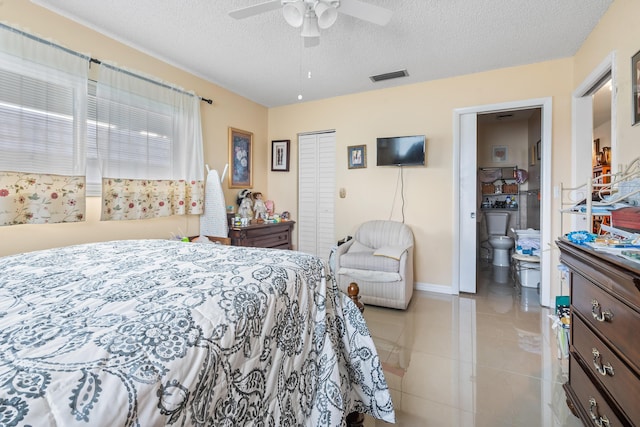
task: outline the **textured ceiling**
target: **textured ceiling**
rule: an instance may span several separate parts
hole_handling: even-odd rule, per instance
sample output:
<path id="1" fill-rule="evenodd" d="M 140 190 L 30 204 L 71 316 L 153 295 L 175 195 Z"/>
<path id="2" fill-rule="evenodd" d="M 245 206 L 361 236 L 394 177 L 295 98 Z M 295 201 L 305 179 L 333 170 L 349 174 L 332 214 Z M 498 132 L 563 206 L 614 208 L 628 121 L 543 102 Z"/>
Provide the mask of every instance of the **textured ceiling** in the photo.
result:
<path id="1" fill-rule="evenodd" d="M 242 20 L 230 19 L 228 11 L 259 3 L 264 0 L 33 0 L 34 2 L 140 50 L 208 80 L 267 107 L 274 107 L 298 102 L 297 95 L 302 92 L 304 102 L 324 98 L 572 56 L 614 0 L 361 0 L 393 10 L 393 16 L 388 26 L 382 27 L 342 14 L 331 28 L 321 31 L 319 46 L 305 48 L 298 30 L 287 25 L 279 9 Z M 368 76 L 407 68 L 409 77 L 374 84 Z M 216 94 L 201 94 L 215 98 Z"/>

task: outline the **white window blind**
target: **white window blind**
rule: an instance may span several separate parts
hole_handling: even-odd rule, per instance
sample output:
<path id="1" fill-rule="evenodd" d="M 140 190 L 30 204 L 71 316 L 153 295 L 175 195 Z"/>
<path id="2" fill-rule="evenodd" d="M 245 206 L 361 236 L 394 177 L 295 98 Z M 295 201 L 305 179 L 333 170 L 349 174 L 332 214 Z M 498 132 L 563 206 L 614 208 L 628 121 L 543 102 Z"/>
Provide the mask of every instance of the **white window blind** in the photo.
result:
<path id="1" fill-rule="evenodd" d="M 85 157 L 88 56 L 83 56 L 42 41 L 0 24 L 0 154 L 0 171 L 7 171 L 80 176 L 85 174 Z"/>

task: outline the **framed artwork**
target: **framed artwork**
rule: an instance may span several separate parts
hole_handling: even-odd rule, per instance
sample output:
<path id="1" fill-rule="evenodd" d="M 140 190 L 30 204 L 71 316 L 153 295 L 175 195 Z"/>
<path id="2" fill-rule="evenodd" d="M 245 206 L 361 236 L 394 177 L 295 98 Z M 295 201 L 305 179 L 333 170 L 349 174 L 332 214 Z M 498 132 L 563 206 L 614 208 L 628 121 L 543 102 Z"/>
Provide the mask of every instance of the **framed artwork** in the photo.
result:
<path id="1" fill-rule="evenodd" d="M 272 140 L 271 163 L 271 171 L 282 171 L 289 172 L 290 140 Z"/>
<path id="2" fill-rule="evenodd" d="M 538 161 L 541 159 L 541 150 L 540 152 L 541 146 L 541 140 L 538 140 L 536 143 L 536 157 Z"/>
<path id="3" fill-rule="evenodd" d="M 492 149 L 492 161 L 495 162 L 506 162 L 508 158 L 507 153 L 507 147 L 505 146 L 493 146 Z"/>
<path id="4" fill-rule="evenodd" d="M 348 152 L 348 169 L 366 168 L 366 145 L 359 145 L 355 146 L 347 146 Z"/>
<path id="5" fill-rule="evenodd" d="M 632 72 L 631 76 L 632 88 L 632 110 L 633 114 L 632 121 L 632 125 L 637 125 L 640 121 L 640 96 L 639 92 L 640 80 L 639 82 L 640 74 L 640 50 L 632 58 Z"/>
<path id="6" fill-rule="evenodd" d="M 252 188 L 252 155 L 253 133 L 229 127 L 228 135 L 229 143 L 229 163 L 230 167 L 229 178 L 229 188 Z"/>

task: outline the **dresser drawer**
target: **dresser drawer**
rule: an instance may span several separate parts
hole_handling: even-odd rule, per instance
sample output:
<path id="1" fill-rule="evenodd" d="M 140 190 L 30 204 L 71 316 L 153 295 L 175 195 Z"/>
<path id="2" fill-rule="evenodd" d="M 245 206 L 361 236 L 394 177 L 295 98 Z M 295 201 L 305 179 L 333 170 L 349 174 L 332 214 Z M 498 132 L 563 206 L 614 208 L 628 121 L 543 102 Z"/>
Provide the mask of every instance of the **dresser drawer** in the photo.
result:
<path id="1" fill-rule="evenodd" d="M 573 309 L 589 324 L 598 331 L 604 342 L 617 349 L 627 363 L 640 372 L 640 347 L 638 343 L 638 334 L 640 330 L 640 314 L 624 304 L 581 275 L 573 272 L 572 279 L 571 301 Z"/>
<path id="2" fill-rule="evenodd" d="M 640 420 L 640 405 L 638 405 L 638 396 L 640 396 L 640 380 L 633 371 L 628 368 L 590 329 L 580 318 L 574 316 L 571 323 L 574 348 L 583 360 L 584 365 L 588 367 L 594 377 L 606 388 L 613 398 L 623 408 L 630 419 Z"/>
<path id="3" fill-rule="evenodd" d="M 289 238 L 289 233 L 286 231 L 277 233 L 267 234 L 256 236 L 252 236 L 249 240 L 252 246 L 259 247 L 272 248 L 285 245 L 288 246 Z"/>
<path id="4" fill-rule="evenodd" d="M 601 423 L 598 425 L 608 425 L 602 421 L 607 419 L 610 427 L 630 425 L 628 422 L 622 422 L 616 413 L 609 404 L 608 400 L 602 395 L 591 381 L 588 375 L 582 369 L 575 357 L 570 357 L 569 372 L 570 370 L 570 386 L 577 400 L 574 404 L 580 407 L 578 410 L 581 414 L 584 422 L 585 420 L 595 420 Z M 591 426 L 599 424 L 593 422 L 588 424 L 584 423 Z"/>
<path id="5" fill-rule="evenodd" d="M 293 220 L 279 223 L 271 223 L 253 224 L 241 227 L 231 227 L 229 231 L 229 236 L 231 239 L 231 244 L 235 246 L 256 247 L 285 249 L 289 250 L 293 248 L 291 239 L 292 235 L 292 230 L 295 223 Z"/>

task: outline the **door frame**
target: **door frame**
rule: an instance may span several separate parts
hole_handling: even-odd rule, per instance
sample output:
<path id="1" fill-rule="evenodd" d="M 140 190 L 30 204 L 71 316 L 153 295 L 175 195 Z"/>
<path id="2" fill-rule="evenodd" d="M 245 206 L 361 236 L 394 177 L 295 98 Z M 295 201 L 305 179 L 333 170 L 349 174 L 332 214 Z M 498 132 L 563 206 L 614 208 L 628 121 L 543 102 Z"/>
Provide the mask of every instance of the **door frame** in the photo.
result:
<path id="1" fill-rule="evenodd" d="M 611 97 L 611 159 L 612 173 L 619 172 L 616 168 L 618 157 L 617 128 L 617 82 L 616 53 L 611 51 L 603 60 L 581 83 L 574 91 L 572 95 L 572 140 L 571 151 L 572 167 L 571 184 L 566 187 L 576 187 L 585 183 L 592 173 L 592 165 L 593 115 L 593 100 L 592 96 L 605 78 L 609 75 L 612 90 Z M 571 215 L 571 230 L 588 229 L 590 222 L 585 216 Z"/>
<path id="2" fill-rule="evenodd" d="M 460 198 L 461 191 L 460 186 L 461 152 L 465 139 L 465 131 L 461 129 L 461 116 L 465 114 L 482 114 L 506 110 L 512 110 L 536 108 L 541 108 L 541 189 L 540 221 L 541 229 L 541 266 L 540 301 L 543 306 L 550 306 L 551 294 L 551 277 L 552 273 L 550 251 L 544 249 L 550 247 L 552 234 L 551 221 L 551 205 L 552 135 L 552 97 L 532 99 L 454 109 L 453 116 L 453 171 L 454 209 L 454 242 L 452 256 L 453 261 L 452 284 L 452 293 L 457 295 L 460 291 L 460 279 L 462 275 L 461 250 L 473 251 L 475 256 L 476 248 L 464 248 L 460 246 L 462 212 L 460 210 L 461 203 Z"/>

